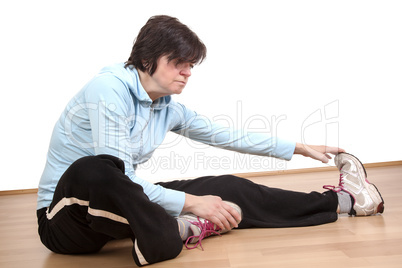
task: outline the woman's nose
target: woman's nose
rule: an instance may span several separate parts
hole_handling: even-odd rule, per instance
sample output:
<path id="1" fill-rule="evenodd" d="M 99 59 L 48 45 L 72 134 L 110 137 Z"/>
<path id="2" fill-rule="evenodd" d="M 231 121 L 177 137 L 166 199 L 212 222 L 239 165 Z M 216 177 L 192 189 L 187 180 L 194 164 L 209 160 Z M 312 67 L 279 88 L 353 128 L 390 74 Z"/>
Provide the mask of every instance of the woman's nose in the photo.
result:
<path id="1" fill-rule="evenodd" d="M 186 77 L 190 77 L 191 75 L 191 66 L 187 66 L 183 68 L 180 72 L 180 74 Z"/>

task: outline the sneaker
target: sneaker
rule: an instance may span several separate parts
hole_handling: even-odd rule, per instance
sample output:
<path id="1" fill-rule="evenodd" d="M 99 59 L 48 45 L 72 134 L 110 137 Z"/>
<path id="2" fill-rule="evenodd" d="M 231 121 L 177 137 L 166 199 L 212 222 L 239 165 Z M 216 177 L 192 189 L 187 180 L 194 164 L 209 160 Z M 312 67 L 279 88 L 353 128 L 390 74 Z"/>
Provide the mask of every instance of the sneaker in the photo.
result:
<path id="1" fill-rule="evenodd" d="M 359 160 L 359 159 L 352 155 L 347 153 L 341 153 L 336 156 L 334 161 L 340 172 L 340 179 L 338 187 L 326 185 L 323 188 L 337 192 L 344 191 L 350 194 L 354 200 L 353 207 L 349 215 L 364 216 L 373 215 L 379 213 L 383 213 L 384 209 L 384 202 L 382 197 L 375 185 L 370 183 L 367 179 L 367 174 L 363 165 Z"/>
<path id="2" fill-rule="evenodd" d="M 188 249 L 193 249 L 199 246 L 203 249 L 201 241 L 205 238 L 214 235 L 221 235 L 231 230 L 221 229 L 215 224 L 203 218 L 197 216 L 191 213 L 185 213 L 187 214 L 180 215 L 179 218 L 184 219 L 190 222 L 191 224 L 190 228 L 193 233 L 193 235 L 188 238 L 185 243 L 185 247 Z M 227 201 L 223 201 L 236 209 L 239 214 L 243 217 L 242 211 L 240 207 L 234 203 Z M 189 248 L 188 244 L 196 244 L 193 246 Z M 238 224 L 241 222 L 239 220 Z"/>

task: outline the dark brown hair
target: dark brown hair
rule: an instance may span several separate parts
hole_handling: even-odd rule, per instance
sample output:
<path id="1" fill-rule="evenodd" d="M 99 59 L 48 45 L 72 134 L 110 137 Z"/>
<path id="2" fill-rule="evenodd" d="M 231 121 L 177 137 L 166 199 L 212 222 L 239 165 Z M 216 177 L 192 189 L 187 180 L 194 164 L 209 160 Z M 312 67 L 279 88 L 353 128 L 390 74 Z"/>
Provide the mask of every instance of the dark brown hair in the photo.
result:
<path id="1" fill-rule="evenodd" d="M 168 56 L 168 61 L 177 60 L 177 64 L 184 62 L 189 62 L 193 64 L 199 64 L 206 58 L 206 47 L 194 32 L 176 18 L 164 15 L 152 16 L 141 29 L 134 43 L 130 57 L 125 63 L 125 67 L 136 68 L 151 75 L 154 73 L 157 67 L 157 60 L 162 56 Z"/>

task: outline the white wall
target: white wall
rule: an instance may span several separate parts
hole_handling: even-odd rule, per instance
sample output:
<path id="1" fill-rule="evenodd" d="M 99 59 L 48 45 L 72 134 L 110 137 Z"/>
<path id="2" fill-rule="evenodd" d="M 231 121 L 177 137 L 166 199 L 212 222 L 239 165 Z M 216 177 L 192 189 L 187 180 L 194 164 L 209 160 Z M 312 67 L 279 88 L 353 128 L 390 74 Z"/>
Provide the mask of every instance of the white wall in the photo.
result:
<path id="1" fill-rule="evenodd" d="M 0 142 L 1 161 L 0 172 L 0 190 L 36 188 L 44 165 L 51 132 L 54 124 L 67 101 L 102 67 L 111 63 L 125 61 L 130 53 L 133 40 L 140 28 L 151 15 L 166 14 L 177 17 L 195 31 L 208 47 L 208 58 L 202 65 L 194 69 L 192 78 L 184 93 L 176 98 L 198 112 L 230 124 L 275 134 L 288 139 L 315 144 L 339 145 L 368 163 L 401 160 L 401 114 L 400 97 L 396 94 L 402 89 L 402 5 L 400 1 L 196 1 L 38 1 L 3 1 L 0 5 L 1 45 L 0 84 L 2 94 L 0 108 L 1 123 Z M 271 159 L 240 155 L 199 145 L 171 135 L 152 160 L 139 170 L 139 175 L 152 181 L 214 174 L 323 166 L 312 160 L 296 156 L 290 163 Z"/>

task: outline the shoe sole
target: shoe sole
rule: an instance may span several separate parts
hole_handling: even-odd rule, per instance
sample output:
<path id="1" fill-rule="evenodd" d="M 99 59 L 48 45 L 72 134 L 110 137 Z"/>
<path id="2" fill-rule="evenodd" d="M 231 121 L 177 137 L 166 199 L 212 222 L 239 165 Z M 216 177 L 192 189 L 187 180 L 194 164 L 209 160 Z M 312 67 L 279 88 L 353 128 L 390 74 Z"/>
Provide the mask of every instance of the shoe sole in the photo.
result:
<path id="1" fill-rule="evenodd" d="M 367 178 L 367 173 L 365 168 L 362 162 L 355 156 L 349 153 L 341 153 L 350 157 L 348 158 L 354 162 L 354 163 L 358 168 L 359 175 L 363 176 L 363 171 L 365 180 L 364 187 L 367 191 L 372 200 L 379 204 L 374 212 L 374 214 L 379 213 L 383 213 L 384 211 L 384 201 L 378 189 L 374 184 L 369 182 Z"/>

